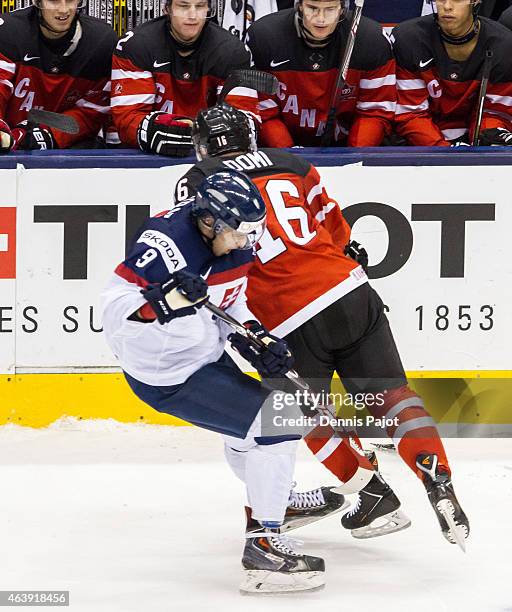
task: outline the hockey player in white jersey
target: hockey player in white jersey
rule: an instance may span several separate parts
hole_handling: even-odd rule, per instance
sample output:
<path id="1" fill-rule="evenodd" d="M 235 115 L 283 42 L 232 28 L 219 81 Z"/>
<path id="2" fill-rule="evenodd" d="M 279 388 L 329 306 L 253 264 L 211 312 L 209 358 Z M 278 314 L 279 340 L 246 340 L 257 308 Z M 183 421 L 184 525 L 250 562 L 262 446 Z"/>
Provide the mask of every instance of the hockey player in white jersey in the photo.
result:
<path id="1" fill-rule="evenodd" d="M 291 494 L 296 448 L 300 435 L 266 435 L 262 430 L 262 414 L 271 410 L 275 392 L 240 371 L 224 350 L 226 339 L 231 339 L 240 348 L 243 336 L 236 334 L 228 336 L 230 330 L 204 307 L 207 300 L 249 325 L 266 341 L 267 349 L 252 352 L 251 363 L 263 376 L 283 376 L 292 366 L 293 360 L 284 341 L 271 335 L 258 323 L 246 305 L 245 291 L 248 271 L 254 259 L 253 247 L 264 232 L 266 214 L 265 205 L 257 189 L 243 173 L 227 170 L 212 175 L 204 180 L 194 197 L 147 221 L 136 238 L 127 258 L 118 267 L 103 293 L 103 326 L 107 341 L 118 358 L 129 385 L 137 396 L 155 409 L 174 415 L 199 426 L 222 434 L 225 441 L 226 457 L 235 474 L 245 482 L 253 518 L 259 522 L 259 528 L 247 533 L 242 562 L 245 569 L 245 579 L 241 589 L 247 591 L 309 590 L 323 585 L 324 561 L 320 558 L 297 553 L 279 530 L 287 520 L 287 508 L 291 499 L 294 507 L 291 520 L 297 520 L 298 493 Z M 342 508 L 344 497 L 324 488 L 323 503 L 318 506 L 319 517 Z M 316 510 L 303 503 L 309 515 Z"/>

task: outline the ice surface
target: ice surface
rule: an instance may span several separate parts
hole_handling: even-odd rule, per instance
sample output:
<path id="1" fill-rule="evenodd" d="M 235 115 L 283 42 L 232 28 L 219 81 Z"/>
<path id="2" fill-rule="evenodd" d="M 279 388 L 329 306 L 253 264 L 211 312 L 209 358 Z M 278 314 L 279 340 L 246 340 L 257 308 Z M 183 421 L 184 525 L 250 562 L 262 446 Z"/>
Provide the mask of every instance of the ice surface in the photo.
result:
<path id="1" fill-rule="evenodd" d="M 325 557 L 327 587 L 322 591 L 312 594 L 244 597 L 238 593 L 243 523 L 244 488 L 224 462 L 220 437 L 194 428 L 120 424 L 113 421 L 86 421 L 64 420 L 47 429 L 37 430 L 8 425 L 0 428 L 0 589 L 70 589 L 70 610 L 83 612 L 252 611 L 268 610 L 320 612 L 364 610 L 375 612 L 490 612 L 512 610 L 512 440 L 446 440 L 457 493 L 470 519 L 472 530 L 466 555 L 444 540 L 421 485 L 396 455 L 378 454 L 383 473 L 398 494 L 414 524 L 409 530 L 372 540 L 356 541 L 339 526 L 339 515 L 289 534 L 304 540 L 304 551 Z M 298 457 L 296 476 L 299 490 L 336 482 L 303 446 Z"/>

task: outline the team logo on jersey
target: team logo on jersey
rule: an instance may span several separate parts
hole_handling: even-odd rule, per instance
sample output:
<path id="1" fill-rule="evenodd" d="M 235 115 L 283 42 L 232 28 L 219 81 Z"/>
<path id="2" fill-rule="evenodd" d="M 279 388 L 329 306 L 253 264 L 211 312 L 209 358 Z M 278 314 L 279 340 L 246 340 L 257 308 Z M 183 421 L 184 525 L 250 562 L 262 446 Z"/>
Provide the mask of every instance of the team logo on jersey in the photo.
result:
<path id="1" fill-rule="evenodd" d="M 114 94 L 117 95 L 121 94 L 123 90 L 123 86 L 122 85 L 118 83 L 115 87 L 114 90 Z"/>
<path id="2" fill-rule="evenodd" d="M 346 84 L 342 89 L 340 99 L 348 98 L 352 96 L 353 93 L 354 95 L 355 90 L 355 86 L 353 85 Z"/>
<path id="3" fill-rule="evenodd" d="M 222 299 L 218 308 L 225 309 L 234 304 L 240 294 L 244 283 L 242 283 L 232 288 L 226 290 Z"/>
<path id="4" fill-rule="evenodd" d="M 190 72 L 189 74 L 188 72 L 183 74 L 183 79 L 186 79 L 187 80 L 191 78 Z"/>
<path id="5" fill-rule="evenodd" d="M 74 105 L 81 97 L 81 93 L 77 90 L 73 90 L 69 92 L 64 101 L 64 103 L 70 105 Z"/>

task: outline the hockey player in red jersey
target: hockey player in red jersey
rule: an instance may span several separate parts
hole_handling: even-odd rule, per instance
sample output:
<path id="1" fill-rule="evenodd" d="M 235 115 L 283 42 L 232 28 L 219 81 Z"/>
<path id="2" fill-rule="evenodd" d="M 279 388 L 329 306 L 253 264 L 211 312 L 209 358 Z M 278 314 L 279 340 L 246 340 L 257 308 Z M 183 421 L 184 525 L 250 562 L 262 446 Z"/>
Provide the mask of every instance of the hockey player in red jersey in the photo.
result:
<path id="1" fill-rule="evenodd" d="M 65 148 L 95 137 L 110 112 L 109 101 L 109 86 L 112 54 L 117 38 L 112 28 L 102 21 L 79 13 L 82 0 L 36 0 L 34 6 L 3 15 L 0 21 L 0 152 L 7 152 L 11 149 L 40 149 Z M 69 134 L 43 126 L 24 123 L 31 108 L 40 108 L 69 115 L 77 121 L 80 131 L 76 134 Z"/>
<path id="2" fill-rule="evenodd" d="M 490 52 L 490 77 L 484 104 L 480 138 L 480 145 L 507 144 L 512 141 L 512 66 L 510 59 L 512 52 L 512 34 L 498 22 L 478 16 L 480 0 L 438 0 L 434 4 L 434 14 L 405 22 L 397 26 L 393 31 L 395 56 L 397 61 L 397 91 L 396 124 L 398 133 L 411 145 L 426 146 L 447 146 L 458 141 L 472 143 L 476 122 L 480 84 L 486 61 L 486 54 Z"/>
<path id="3" fill-rule="evenodd" d="M 280 322 L 279 311 L 286 318 L 302 308 L 309 308 L 312 287 L 311 278 L 315 277 L 319 294 L 325 291 L 335 296 L 365 282 L 366 276 L 354 260 L 343 256 L 343 249 L 333 245 L 333 234 L 340 245 L 347 245 L 350 229 L 340 212 L 321 187 L 318 173 L 312 165 L 300 158 L 282 150 L 262 149 L 256 152 L 254 127 L 252 119 L 225 103 L 199 113 L 194 137 L 198 157 L 205 159 L 192 168 L 177 184 L 175 198 L 179 202 L 194 192 L 204 176 L 224 167 L 245 167 L 245 172 L 254 180 L 267 204 L 267 218 L 272 226 L 279 223 L 275 214 L 283 214 L 288 219 L 287 232 L 297 231 L 303 237 L 293 239 L 302 244 L 298 252 L 303 255 L 304 274 L 297 275 L 294 249 L 282 251 L 284 242 L 265 233 L 259 254 L 268 262 L 279 255 L 279 277 L 275 279 L 278 300 L 273 308 L 264 308 L 265 325 L 272 328 Z M 399 510 L 400 501 L 367 458 L 356 435 L 340 436 L 329 426 L 313 427 L 305 437 L 306 443 L 317 459 L 343 483 L 340 490 L 344 493 L 355 493 L 368 488 L 379 495 L 379 502 L 367 509 L 362 521 L 360 516 L 345 524 L 356 538 L 367 538 L 394 532 L 409 526 L 411 521 Z M 269 204 L 269 195 L 261 186 L 267 183 L 273 192 L 272 201 L 279 197 L 280 185 L 291 193 L 307 191 L 311 209 L 317 211 L 319 220 L 313 242 L 306 215 L 297 208 L 286 210 L 284 203 L 279 213 Z M 315 495 L 302 494 L 300 507 L 289 509 L 303 525 L 307 521 L 307 514 L 315 521 L 324 502 L 319 489 Z M 258 285 L 258 275 L 251 275 L 251 294 L 262 291 L 262 298 L 268 301 L 269 291 L 268 284 Z M 293 292 L 286 301 L 283 296 L 287 291 L 285 279 L 291 275 L 295 283 Z M 249 149 L 254 152 L 230 158 L 219 157 L 227 152 L 241 152 Z M 225 454 L 233 455 L 228 447 Z"/>
<path id="4" fill-rule="evenodd" d="M 267 207 L 267 228 L 259 242 L 255 263 L 250 271 L 247 293 L 250 308 L 271 331 L 285 338 L 292 351 L 299 374 L 309 379 L 314 389 L 329 394 L 332 375 L 337 371 L 347 391 L 354 396 L 358 393 L 381 395 L 384 401 L 366 406 L 372 415 L 397 421 L 386 429 L 403 460 L 423 482 L 447 541 L 462 543 L 469 534 L 469 523 L 455 496 L 448 460 L 434 421 L 425 409 L 422 400 L 408 386 L 405 374 L 380 297 L 370 286 L 363 265 L 349 255 L 360 258 L 361 248 L 350 241 L 350 230 L 337 203 L 328 196 L 316 170 L 307 161 L 283 151 L 256 150 L 242 124 L 249 121 L 242 113 L 214 108 L 199 114 L 194 133 L 197 154 L 202 160 L 177 184 L 177 192 L 193 189 L 201 177 L 222 167 L 243 168 L 259 188 Z M 368 473 L 369 477 L 359 494 L 356 506 L 341 520 L 346 528 L 363 528 L 368 526 L 368 514 L 389 498 L 389 491 L 376 475 Z M 329 470 L 334 466 L 323 458 L 336 461 L 336 450 L 342 446 L 334 433 L 329 440 L 324 436 L 307 440 L 308 445 Z M 346 480 L 362 474 L 365 465 L 349 464 L 340 479 Z"/>
<path id="5" fill-rule="evenodd" d="M 285 10 L 262 18 L 249 29 L 247 43 L 251 51 L 255 68 L 273 73 L 281 82 L 276 96 L 260 96 L 259 109 L 263 123 L 260 136 L 260 144 L 272 147 L 319 146 L 329 108 L 335 80 L 350 28 L 350 15 L 343 0 L 301 0 L 294 9 Z M 335 145 L 359 146 L 379 146 L 385 135 L 390 133 L 395 110 L 396 96 L 395 64 L 389 41 L 384 37 L 380 24 L 363 17 L 360 23 L 346 81 L 336 113 Z"/>
<path id="6" fill-rule="evenodd" d="M 173 156 L 185 156 L 192 153 L 191 120 L 200 110 L 213 104 L 228 74 L 234 69 L 249 68 L 250 60 L 248 51 L 239 40 L 210 20 L 213 15 L 208 0 L 167 0 L 165 15 L 142 25 L 133 32 L 129 32 L 120 40 L 113 57 L 111 103 L 114 120 L 122 142 L 126 145 L 152 153 Z M 255 90 L 239 87 L 231 91 L 228 100 L 236 106 L 256 112 L 257 96 Z"/>

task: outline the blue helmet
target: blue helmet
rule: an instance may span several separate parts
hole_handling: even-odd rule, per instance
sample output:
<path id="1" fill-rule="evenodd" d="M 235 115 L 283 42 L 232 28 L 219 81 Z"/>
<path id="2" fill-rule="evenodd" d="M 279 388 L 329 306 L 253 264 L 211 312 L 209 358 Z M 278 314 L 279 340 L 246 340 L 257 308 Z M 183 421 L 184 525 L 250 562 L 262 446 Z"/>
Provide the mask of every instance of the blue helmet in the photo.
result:
<path id="1" fill-rule="evenodd" d="M 229 229 L 247 237 L 246 245 L 242 248 L 248 249 L 253 247 L 261 237 L 265 228 L 266 216 L 266 209 L 265 204 L 257 188 L 245 174 L 235 170 L 227 169 L 215 173 L 205 178 L 199 186 L 192 207 L 192 214 L 199 219 L 213 218 L 212 228 L 216 235 Z"/>

